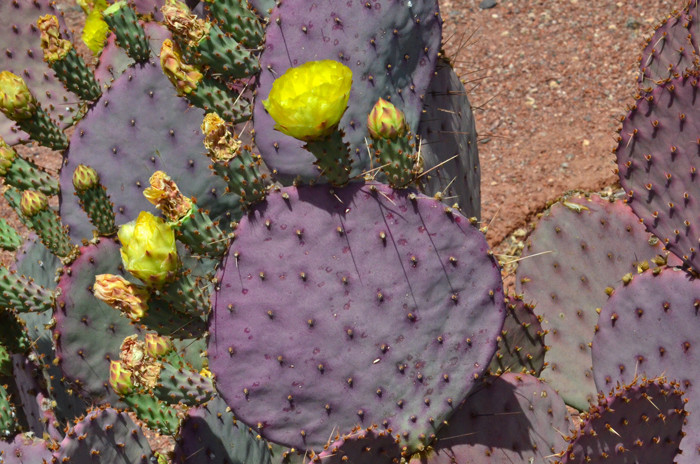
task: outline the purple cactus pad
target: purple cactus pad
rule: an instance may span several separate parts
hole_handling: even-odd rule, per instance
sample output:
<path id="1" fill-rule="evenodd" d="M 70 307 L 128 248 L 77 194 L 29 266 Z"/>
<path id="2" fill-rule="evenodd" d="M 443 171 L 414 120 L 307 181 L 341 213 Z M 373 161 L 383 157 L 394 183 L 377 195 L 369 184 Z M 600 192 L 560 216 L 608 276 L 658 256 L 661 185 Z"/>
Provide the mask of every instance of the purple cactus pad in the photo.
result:
<path id="1" fill-rule="evenodd" d="M 667 269 L 655 275 L 649 271 L 637 276 L 627 285 L 616 290 L 603 308 L 598 325 L 599 329 L 593 339 L 592 353 L 595 381 L 599 390 L 608 391 L 618 384 L 629 384 L 638 376 L 654 377 L 661 376 L 678 381 L 688 400 L 686 411 L 690 413 L 683 428 L 685 437 L 679 445 L 683 453 L 675 459 L 677 464 L 694 464 L 700 461 L 700 372 L 696 367 L 700 365 L 700 342 L 697 329 L 700 323 L 700 282 L 682 271 Z M 647 462 L 664 462 L 660 460 L 651 460 Z"/>
<path id="2" fill-rule="evenodd" d="M 683 438 L 682 428 L 687 415 L 686 404 L 678 384 L 661 379 L 636 379 L 632 385 L 617 385 L 608 396 L 599 393 L 598 401 L 585 416 L 585 422 L 580 430 L 574 430 L 569 438 L 569 445 L 562 459 L 554 464 L 602 464 L 613 463 L 617 464 L 676 463 L 681 462 L 673 458 L 679 457 L 679 445 Z"/>
<path id="3" fill-rule="evenodd" d="M 692 0 L 680 11 L 675 11 L 660 23 L 654 32 L 653 36 L 649 38 L 640 58 L 640 71 L 638 82 L 641 89 L 653 88 L 662 83 L 695 68 L 700 62 L 697 52 L 698 36 L 698 21 L 697 0 Z"/>
<path id="4" fill-rule="evenodd" d="M 274 191 L 242 220 L 218 278 L 219 290 L 214 293 L 208 352 L 218 391 L 240 418 L 270 440 L 301 449 L 322 449 L 334 429 L 343 435 L 357 425 L 365 427 L 375 423 L 399 436 L 409 451 L 426 442 L 478 380 L 494 354 L 505 315 L 503 292 L 499 268 L 482 234 L 468 220 L 436 200 L 407 190 L 395 191 L 384 185 L 354 183 L 338 190 L 324 186 L 289 188 Z"/>
<path id="5" fill-rule="evenodd" d="M 529 375 L 508 373 L 476 386 L 465 401 L 440 432 L 426 461 L 414 460 L 410 464 L 468 464 L 479 464 L 548 463 L 554 452 L 562 449 L 567 445 L 564 436 L 574 426 L 562 399 L 549 385 Z"/>
<path id="6" fill-rule="evenodd" d="M 41 439 L 36 438 L 30 434 L 20 434 L 15 437 L 13 442 L 9 443 L 0 440 L 0 463 L 5 464 L 47 464 L 52 463 L 52 454 L 47 447 L 48 443 Z"/>
<path id="7" fill-rule="evenodd" d="M 595 195 L 586 196 L 577 194 L 555 203 L 539 222 L 535 230 L 526 242 L 523 258 L 517 269 L 516 291 L 535 304 L 537 312 L 543 317 L 542 327 L 547 331 L 547 343 L 551 348 L 545 353 L 545 361 L 548 365 L 541 375 L 570 405 L 582 410 L 587 409 L 590 401 L 595 401 L 598 393 L 593 381 L 590 347 L 598 320 L 598 312 L 607 300 L 609 291 L 621 284 L 622 277 L 628 273 L 636 273 L 639 265 L 645 261 L 653 267 L 649 260 L 663 252 L 661 245 L 647 233 L 629 207 L 619 200 L 614 202 Z"/>
<path id="8" fill-rule="evenodd" d="M 441 22 L 437 0 L 399 0 L 336 2 L 330 1 L 284 0 L 273 9 L 266 31 L 265 49 L 260 59 L 261 77 L 253 114 L 256 134 L 256 141 L 266 163 L 282 179 L 294 179 L 299 175 L 308 180 L 318 179 L 314 155 L 302 148 L 305 143 L 274 130 L 274 122 L 264 108 L 262 101 L 268 98 L 274 80 L 288 69 L 311 61 L 328 59 L 340 61 L 353 71 L 353 84 L 347 109 L 340 124 L 353 156 L 353 175 L 359 174 L 370 165 L 365 139 L 369 136 L 366 127 L 368 115 L 379 97 L 389 100 L 404 112 L 411 131 L 415 133 L 420 119 L 423 100 L 433 76 L 441 43 Z"/>
<path id="9" fill-rule="evenodd" d="M 92 226 L 73 192 L 72 173 L 77 165 L 84 164 L 96 170 L 114 205 L 117 226 L 135 219 L 142 210 L 158 213 L 155 208 L 143 195 L 143 190 L 149 186 L 149 178 L 156 170 L 163 170 L 176 181 L 186 196 L 197 198 L 198 206 L 210 212 L 211 219 L 223 219 L 239 211 L 239 196 L 232 194 L 224 195 L 226 183 L 209 170 L 210 160 L 204 154 L 203 137 L 200 128 L 204 115 L 202 110 L 189 107 L 187 101 L 177 97 L 175 90 L 163 73 L 159 64 L 148 63 L 131 68 L 117 79 L 77 126 L 69 148 L 65 153 L 61 176 L 61 200 L 60 210 L 63 223 L 70 226 L 71 237 L 75 240 L 92 236 Z"/>
<path id="10" fill-rule="evenodd" d="M 629 204 L 648 230 L 664 241 L 666 248 L 696 270 L 700 270 L 699 240 L 700 236 L 700 174 L 696 172 L 700 165 L 698 161 L 698 143 L 700 132 L 698 85 L 700 74 L 691 74 L 686 77 L 673 79 L 637 100 L 623 123 L 616 152 L 621 186 L 627 191 Z"/>

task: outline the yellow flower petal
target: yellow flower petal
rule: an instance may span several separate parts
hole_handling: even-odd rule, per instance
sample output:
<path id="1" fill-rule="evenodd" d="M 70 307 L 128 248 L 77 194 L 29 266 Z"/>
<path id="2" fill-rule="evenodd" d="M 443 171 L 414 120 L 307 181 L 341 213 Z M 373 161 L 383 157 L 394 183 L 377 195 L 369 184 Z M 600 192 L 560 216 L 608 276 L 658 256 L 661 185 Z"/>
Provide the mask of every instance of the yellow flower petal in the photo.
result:
<path id="1" fill-rule="evenodd" d="M 352 84 L 352 71 L 341 63 L 331 60 L 309 62 L 288 70 L 274 82 L 268 98 L 263 104 L 275 122 L 275 129 L 298 139 L 307 141 L 322 138 L 331 134 L 336 128 L 346 110 Z"/>

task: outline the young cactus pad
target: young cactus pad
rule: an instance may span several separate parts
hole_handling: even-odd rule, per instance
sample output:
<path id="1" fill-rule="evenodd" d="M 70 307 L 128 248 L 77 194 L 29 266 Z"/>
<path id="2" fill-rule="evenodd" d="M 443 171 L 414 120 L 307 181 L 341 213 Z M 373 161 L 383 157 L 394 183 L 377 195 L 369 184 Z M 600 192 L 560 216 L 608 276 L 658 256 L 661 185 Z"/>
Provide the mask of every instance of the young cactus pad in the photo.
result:
<path id="1" fill-rule="evenodd" d="M 2 71 L 6 70 L 22 76 L 44 109 L 63 127 L 70 125 L 78 106 L 77 97 L 68 91 L 43 60 L 43 54 L 40 47 L 40 32 L 36 25 L 37 20 L 44 15 L 57 13 L 55 6 L 49 0 L 38 0 L 34 1 L 0 1 L 0 50 L 3 50 Z M 17 129 L 12 121 L 0 113 L 0 135 L 12 146 L 21 140 L 28 141 L 28 135 Z M 70 40 L 71 35 L 66 28 L 63 16 L 57 15 L 63 37 Z"/>
<path id="2" fill-rule="evenodd" d="M 446 209 L 442 203 L 409 190 L 395 191 L 381 184 L 351 184 L 339 190 L 325 186 L 288 188 L 272 193 L 241 221 L 218 278 L 220 290 L 213 295 L 208 354 L 219 392 L 240 418 L 270 440 L 296 448 L 321 450 L 333 430 L 348 434 L 356 424 L 365 427 L 375 423 L 400 435 L 403 445 L 411 451 L 428 442 L 439 426 L 453 411 L 485 369 L 495 351 L 505 314 L 501 274 L 482 234 L 465 217 Z"/>

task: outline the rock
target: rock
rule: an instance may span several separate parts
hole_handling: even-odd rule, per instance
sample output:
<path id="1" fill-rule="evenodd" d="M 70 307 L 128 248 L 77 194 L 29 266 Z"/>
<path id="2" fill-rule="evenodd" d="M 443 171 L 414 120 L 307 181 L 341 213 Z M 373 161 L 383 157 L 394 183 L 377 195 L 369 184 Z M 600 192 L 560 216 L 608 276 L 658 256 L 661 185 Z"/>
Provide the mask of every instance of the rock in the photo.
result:
<path id="1" fill-rule="evenodd" d="M 480 4 L 479 3 L 479 8 L 483 10 L 492 8 L 496 6 L 497 2 L 494 0 L 482 0 Z"/>
<path id="2" fill-rule="evenodd" d="M 625 27 L 631 29 L 639 29 L 641 25 L 639 21 L 634 18 L 628 18 L 625 25 Z"/>

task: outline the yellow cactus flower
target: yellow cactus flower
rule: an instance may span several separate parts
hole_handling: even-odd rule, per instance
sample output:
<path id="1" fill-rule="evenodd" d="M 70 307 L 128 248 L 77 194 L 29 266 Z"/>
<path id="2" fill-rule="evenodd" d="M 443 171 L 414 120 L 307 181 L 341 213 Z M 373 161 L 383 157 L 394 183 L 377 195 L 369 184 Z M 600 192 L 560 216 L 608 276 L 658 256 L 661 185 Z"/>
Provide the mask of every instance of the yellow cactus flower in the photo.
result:
<path id="1" fill-rule="evenodd" d="M 145 211 L 140 213 L 137 219 L 120 227 L 118 236 L 122 244 L 121 255 L 125 268 L 133 275 L 149 285 L 159 287 L 175 278 L 175 274 L 180 265 L 177 253 L 174 232 L 171 227 L 160 218 L 155 217 L 150 213 Z"/>
<path id="2" fill-rule="evenodd" d="M 352 72 L 347 66 L 332 60 L 308 62 L 295 68 L 291 68 L 274 81 L 272 89 L 267 100 L 263 101 L 264 106 L 275 122 L 275 129 L 285 134 L 304 141 L 311 141 L 326 137 L 334 132 L 347 108 L 352 82 Z"/>
<path id="3" fill-rule="evenodd" d="M 111 307 L 120 311 L 129 318 L 136 321 L 140 320 L 145 314 L 148 308 L 147 302 L 149 297 L 149 292 L 145 289 L 133 284 L 120 276 L 108 274 L 104 274 L 95 276 L 95 282 L 93 286 L 93 293 L 96 298 L 106 303 Z"/>
<path id="4" fill-rule="evenodd" d="M 151 203 L 161 210 L 169 222 L 179 222 L 191 212 L 193 206 L 192 201 L 181 193 L 177 185 L 167 174 L 162 171 L 156 171 L 149 180 L 150 186 L 144 190 L 143 194 Z"/>
<path id="5" fill-rule="evenodd" d="M 107 0 L 97 0 L 89 2 L 79 1 L 80 5 L 87 15 L 87 16 L 82 36 L 82 40 L 92 52 L 97 54 L 103 49 L 106 37 L 109 32 L 109 27 L 103 18 L 102 13 L 108 6 Z"/>

